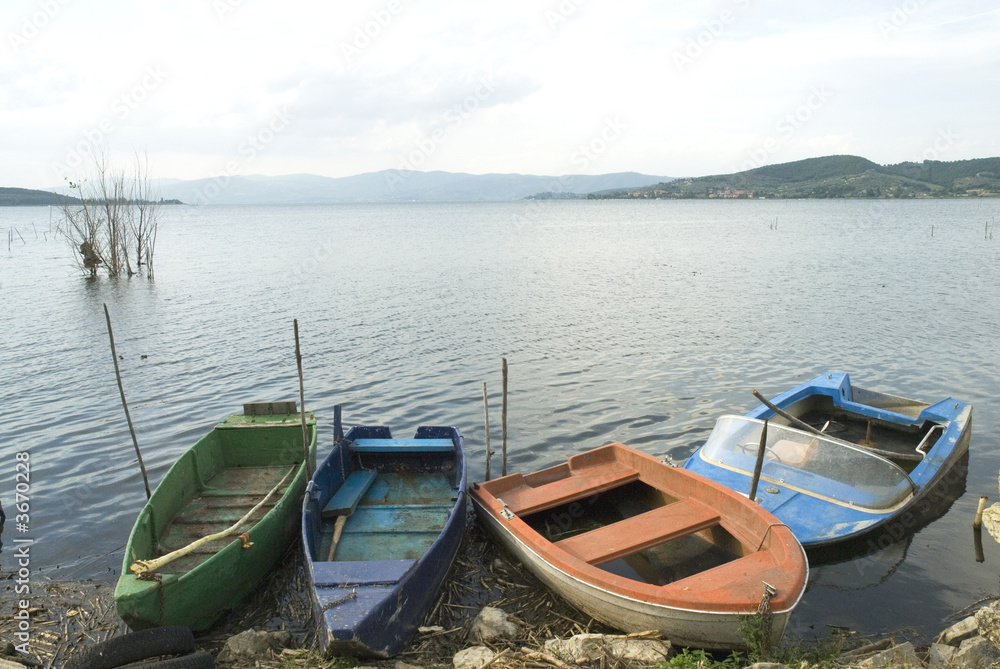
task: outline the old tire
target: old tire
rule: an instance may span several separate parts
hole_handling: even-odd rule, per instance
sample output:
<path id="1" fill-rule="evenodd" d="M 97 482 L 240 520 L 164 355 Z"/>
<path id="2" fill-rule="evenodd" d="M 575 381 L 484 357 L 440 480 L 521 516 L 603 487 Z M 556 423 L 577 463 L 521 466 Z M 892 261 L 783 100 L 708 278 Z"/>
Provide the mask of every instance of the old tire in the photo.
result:
<path id="1" fill-rule="evenodd" d="M 215 665 L 212 655 L 205 651 L 199 651 L 192 654 L 167 659 L 163 660 L 133 665 L 134 669 L 214 669 Z"/>
<path id="2" fill-rule="evenodd" d="M 112 669 L 148 658 L 169 655 L 187 654 L 194 650 L 194 636 L 189 628 L 177 626 L 157 627 L 112 638 L 87 648 L 71 657 L 65 665 L 65 669 Z"/>

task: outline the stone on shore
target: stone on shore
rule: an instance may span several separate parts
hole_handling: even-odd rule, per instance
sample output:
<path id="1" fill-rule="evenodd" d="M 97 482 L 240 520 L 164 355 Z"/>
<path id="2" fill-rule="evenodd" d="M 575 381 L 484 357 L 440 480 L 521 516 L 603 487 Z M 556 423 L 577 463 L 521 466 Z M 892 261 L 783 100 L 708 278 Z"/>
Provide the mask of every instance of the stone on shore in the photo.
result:
<path id="1" fill-rule="evenodd" d="M 456 669 L 476 669 L 494 658 L 496 654 L 494 651 L 484 646 L 475 646 L 461 650 L 453 658 L 453 664 Z"/>
<path id="2" fill-rule="evenodd" d="M 961 642 L 958 651 L 954 654 L 952 664 L 960 666 L 987 668 L 1000 661 L 1000 649 L 985 637 L 977 636 Z"/>
<path id="3" fill-rule="evenodd" d="M 959 643 L 977 634 L 979 630 L 977 616 L 973 615 L 966 618 L 946 629 L 936 638 L 936 643 L 945 644 L 957 647 Z"/>
<path id="4" fill-rule="evenodd" d="M 596 661 L 609 655 L 622 660 L 653 664 L 665 661 L 670 650 L 670 643 L 654 639 L 611 637 L 599 634 L 579 634 L 567 639 L 550 639 L 545 642 L 546 651 L 562 659 L 576 663 Z"/>
<path id="5" fill-rule="evenodd" d="M 996 601 L 991 604 L 978 610 L 973 617 L 977 623 L 979 635 L 986 638 L 995 645 L 1000 646 L 1000 602 Z"/>
<path id="6" fill-rule="evenodd" d="M 927 663 L 932 667 L 946 667 L 954 665 L 953 659 L 958 649 L 953 646 L 941 643 L 932 643 L 928 650 L 928 658 Z"/>
<path id="7" fill-rule="evenodd" d="M 293 638 L 289 632 L 273 632 L 252 630 L 247 630 L 229 638 L 217 657 L 217 661 L 223 662 L 241 659 L 261 657 L 271 650 L 290 646 Z"/>
<path id="8" fill-rule="evenodd" d="M 507 614 L 501 609 L 487 606 L 482 609 L 473 622 L 470 632 L 470 636 L 478 641 L 487 642 L 497 639 L 508 639 L 516 637 L 520 631 L 520 627 L 508 618 Z"/>
<path id="9" fill-rule="evenodd" d="M 919 666 L 923 664 L 916 653 L 915 647 L 909 642 L 905 642 L 881 652 L 861 662 L 858 666 L 864 669 L 872 669 L 888 665 L 899 666 Z"/>

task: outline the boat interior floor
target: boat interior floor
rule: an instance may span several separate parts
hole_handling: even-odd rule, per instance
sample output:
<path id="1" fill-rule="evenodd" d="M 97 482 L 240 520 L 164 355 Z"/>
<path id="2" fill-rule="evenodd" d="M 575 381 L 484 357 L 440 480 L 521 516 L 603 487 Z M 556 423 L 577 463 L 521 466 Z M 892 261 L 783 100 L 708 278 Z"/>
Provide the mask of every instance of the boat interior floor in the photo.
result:
<path id="1" fill-rule="evenodd" d="M 442 531 L 454 506 L 455 491 L 448 473 L 401 473 L 380 471 L 353 513 L 347 519 L 334 556 L 334 561 L 365 561 L 418 559 L 426 552 Z M 328 553 L 334 530 L 335 517 L 324 519 L 317 554 L 324 555 Z"/>
<path id="2" fill-rule="evenodd" d="M 232 467 L 222 469 L 203 486 L 168 524 L 157 545 L 157 555 L 163 555 L 186 546 L 197 540 L 230 527 L 260 502 L 289 472 L 292 465 L 284 466 Z M 193 552 L 166 565 L 160 570 L 164 573 L 185 573 L 233 541 L 235 537 L 231 536 L 205 544 Z M 246 527 L 259 520 L 278 502 L 292 480 L 291 476 L 248 520 Z"/>

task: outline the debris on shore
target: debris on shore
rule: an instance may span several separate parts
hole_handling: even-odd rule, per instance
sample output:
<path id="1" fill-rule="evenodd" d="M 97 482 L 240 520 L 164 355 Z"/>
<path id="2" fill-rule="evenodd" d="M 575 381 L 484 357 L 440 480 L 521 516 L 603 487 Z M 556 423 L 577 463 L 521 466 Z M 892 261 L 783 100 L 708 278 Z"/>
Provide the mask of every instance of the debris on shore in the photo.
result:
<path id="1" fill-rule="evenodd" d="M 217 667 L 236 669 L 290 669 L 294 667 L 364 667 L 380 669 L 420 669 L 424 667 L 454 667 L 460 669 L 638 669 L 661 667 L 680 651 L 654 631 L 626 635 L 607 628 L 558 599 L 475 527 L 470 528 L 436 603 L 404 652 L 389 660 L 342 658 L 326 661 L 313 651 L 312 608 L 299 547 L 289 551 L 262 589 L 256 592 L 210 632 L 196 638 L 197 649 L 211 653 Z M 0 580 L 0 667 L 59 668 L 77 650 L 129 631 L 115 611 L 112 584 L 89 581 L 51 582 L 32 586 L 31 635 L 27 655 L 14 651 L 18 622 L 14 617 L 17 602 L 12 580 Z M 930 645 L 918 646 L 908 640 L 898 644 L 891 638 L 861 640 L 846 633 L 830 657 L 830 664 L 865 669 L 884 667 L 988 667 L 1000 661 L 1000 599 L 990 602 L 943 631 Z M 784 665 L 758 662 L 755 669 L 781 669 Z"/>

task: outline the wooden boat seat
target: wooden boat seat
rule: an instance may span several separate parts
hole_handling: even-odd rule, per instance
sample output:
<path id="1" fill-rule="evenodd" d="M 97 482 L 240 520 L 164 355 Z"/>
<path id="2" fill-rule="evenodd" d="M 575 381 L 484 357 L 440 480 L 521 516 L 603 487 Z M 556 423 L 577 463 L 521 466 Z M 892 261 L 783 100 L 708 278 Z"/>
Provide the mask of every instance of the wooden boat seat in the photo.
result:
<path id="1" fill-rule="evenodd" d="M 602 527 L 556 542 L 555 546 L 588 563 L 598 566 L 641 551 L 645 549 L 701 530 L 718 523 L 721 517 L 715 510 L 692 499 L 684 499 Z"/>
<path id="2" fill-rule="evenodd" d="M 638 479 L 639 471 L 617 462 L 613 462 L 592 468 L 592 472 L 585 470 L 574 472 L 573 475 L 533 487 L 527 484 L 522 487 L 503 492 L 503 501 L 511 512 L 521 516 L 525 516 L 608 490 Z"/>
<path id="3" fill-rule="evenodd" d="M 425 453 L 430 452 L 453 452 L 455 447 L 452 439 L 393 439 L 359 438 L 348 445 L 349 450 L 359 452 Z"/>
<path id="4" fill-rule="evenodd" d="M 695 574 L 663 587 L 682 589 L 686 591 L 705 593 L 721 589 L 733 590 L 734 586 L 742 585 L 760 592 L 747 593 L 748 597 L 759 596 L 763 594 L 762 576 L 768 571 L 778 566 L 773 555 L 767 551 L 758 551 Z M 787 593 L 778 593 L 783 596 Z"/>

